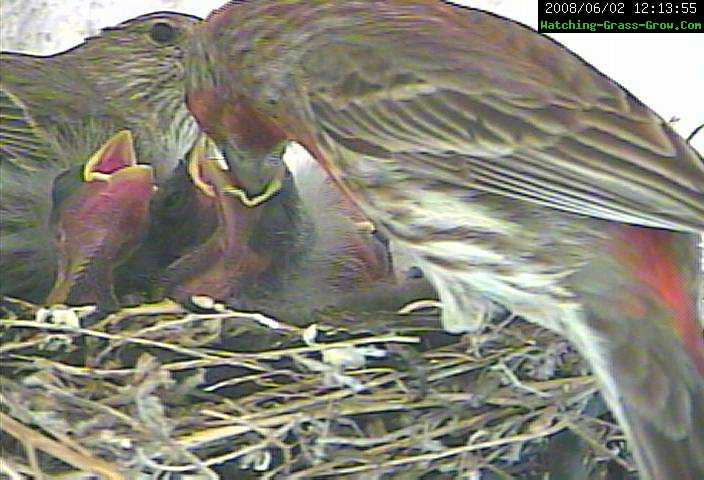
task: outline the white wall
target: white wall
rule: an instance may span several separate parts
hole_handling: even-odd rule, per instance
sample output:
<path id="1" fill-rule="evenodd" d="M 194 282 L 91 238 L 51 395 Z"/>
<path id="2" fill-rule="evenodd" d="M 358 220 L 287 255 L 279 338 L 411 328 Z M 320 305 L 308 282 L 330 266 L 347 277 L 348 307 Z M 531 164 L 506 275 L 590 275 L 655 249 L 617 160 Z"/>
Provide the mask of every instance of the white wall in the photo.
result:
<path id="1" fill-rule="evenodd" d="M 571 33 L 551 35 L 621 84 L 666 119 L 677 117 L 681 119 L 673 126 L 685 137 L 698 125 L 704 122 L 704 64 L 701 58 L 704 54 L 704 34 L 666 33 L 604 33 L 592 34 Z M 77 44 L 87 35 L 97 33 L 100 27 L 111 25 L 140 14 L 160 10 L 174 10 L 204 16 L 212 9 L 223 4 L 225 0 L 0 0 L 0 12 L 2 24 L 0 41 L 3 50 L 16 50 L 46 54 L 63 50 Z M 463 0 L 457 2 L 497 13 L 537 27 L 537 0 Z M 704 132 L 692 143 L 704 152 Z"/>

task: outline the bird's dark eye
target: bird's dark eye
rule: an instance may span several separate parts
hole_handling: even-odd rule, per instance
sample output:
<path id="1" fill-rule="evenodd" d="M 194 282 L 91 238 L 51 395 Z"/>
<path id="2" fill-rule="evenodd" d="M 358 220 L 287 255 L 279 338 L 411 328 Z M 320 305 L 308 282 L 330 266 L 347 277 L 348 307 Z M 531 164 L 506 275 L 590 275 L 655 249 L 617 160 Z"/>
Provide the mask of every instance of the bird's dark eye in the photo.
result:
<path id="1" fill-rule="evenodd" d="M 412 279 L 420 279 L 424 277 L 423 271 L 418 267 L 416 266 L 411 266 L 407 272 L 407 278 Z"/>
<path id="2" fill-rule="evenodd" d="M 153 25 L 150 30 L 150 37 L 155 41 L 159 43 L 169 43 L 173 42 L 176 36 L 177 32 L 176 28 L 171 25 L 167 23 L 160 22 Z"/>

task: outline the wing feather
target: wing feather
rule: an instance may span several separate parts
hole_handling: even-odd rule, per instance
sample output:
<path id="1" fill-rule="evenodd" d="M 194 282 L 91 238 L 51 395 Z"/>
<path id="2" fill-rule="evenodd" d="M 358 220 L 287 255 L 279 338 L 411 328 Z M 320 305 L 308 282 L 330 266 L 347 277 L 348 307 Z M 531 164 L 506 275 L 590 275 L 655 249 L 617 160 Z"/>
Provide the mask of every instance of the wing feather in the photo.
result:
<path id="1" fill-rule="evenodd" d="M 10 162 L 18 167 L 33 171 L 45 169 L 54 169 L 55 163 L 63 161 L 56 155 L 57 150 L 45 133 L 29 114 L 24 104 L 4 86 L 0 86 L 0 162 Z"/>
<path id="2" fill-rule="evenodd" d="M 405 69 L 391 77 L 373 69 L 376 64 L 389 69 L 389 58 L 369 59 L 371 50 L 344 43 L 349 58 L 358 58 L 360 62 L 342 61 L 336 66 L 336 85 L 318 83 L 311 77 L 307 83 L 310 108 L 316 117 L 318 132 L 356 154 L 392 159 L 413 167 L 418 174 L 567 211 L 617 221 L 690 231 L 704 231 L 704 163 L 699 155 L 661 119 L 625 91 L 589 67 L 580 64 L 579 88 L 570 90 L 559 84 L 559 78 L 517 77 L 516 67 L 492 57 L 490 72 L 475 58 L 452 65 L 413 64 L 413 54 L 399 47 L 394 67 Z M 364 83 L 364 94 L 356 96 L 344 89 Z M 407 78 L 412 84 L 394 83 L 400 78 Z M 456 60 L 462 56 L 448 45 Z M 468 79 L 466 89 L 461 79 Z"/>

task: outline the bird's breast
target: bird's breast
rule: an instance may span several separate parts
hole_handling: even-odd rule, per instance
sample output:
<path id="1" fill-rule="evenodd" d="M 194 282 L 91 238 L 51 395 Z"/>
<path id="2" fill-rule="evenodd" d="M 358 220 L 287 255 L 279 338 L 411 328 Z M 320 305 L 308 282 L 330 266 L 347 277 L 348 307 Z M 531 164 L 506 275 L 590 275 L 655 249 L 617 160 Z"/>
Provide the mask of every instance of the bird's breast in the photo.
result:
<path id="1" fill-rule="evenodd" d="M 593 254 L 593 245 L 598 239 L 598 230 L 590 228 L 591 220 L 494 194 L 475 190 L 468 187 L 420 175 L 402 162 L 350 153 L 339 150 L 326 152 L 340 171 L 339 179 L 364 214 L 392 239 L 415 256 L 420 263 L 431 264 L 465 277 L 478 290 L 494 295 L 497 301 L 529 316 L 549 315 L 555 317 L 561 308 L 570 308 L 574 300 L 565 283 L 565 278 Z"/>

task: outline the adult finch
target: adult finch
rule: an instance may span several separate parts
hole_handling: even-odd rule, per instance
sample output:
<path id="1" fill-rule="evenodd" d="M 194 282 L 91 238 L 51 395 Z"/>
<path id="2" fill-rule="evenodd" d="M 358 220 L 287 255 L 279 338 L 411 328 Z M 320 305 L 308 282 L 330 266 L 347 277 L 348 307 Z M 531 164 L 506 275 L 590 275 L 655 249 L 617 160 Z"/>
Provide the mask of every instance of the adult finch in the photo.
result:
<path id="1" fill-rule="evenodd" d="M 140 16 L 111 28 L 102 29 L 101 34 L 65 52 L 45 57 L 6 52 L 0 54 L 2 69 L 0 88 L 4 94 L 11 94 L 18 100 L 34 123 L 39 126 L 59 149 L 81 148 L 86 143 L 90 149 L 103 144 L 115 131 L 127 129 L 133 132 L 136 152 L 140 161 L 153 165 L 160 183 L 167 178 L 195 141 L 198 130 L 183 101 L 183 81 L 182 46 L 190 28 L 200 19 L 192 16 L 166 12 Z M 22 150 L 23 145 L 8 134 L 3 138 L 3 148 Z M 36 158 L 26 155 L 14 155 L 29 164 Z M 75 158 L 78 163 L 84 162 L 80 156 L 59 154 L 65 158 Z"/>
<path id="2" fill-rule="evenodd" d="M 208 17 L 187 48 L 187 104 L 205 131 L 215 140 L 248 195 L 258 195 L 282 167 L 263 160 L 287 141 L 298 141 L 337 179 L 364 212 L 387 235 L 410 252 L 439 291 L 444 327 L 455 332 L 477 329 L 491 300 L 567 336 L 589 361 L 601 384 L 602 392 L 630 440 L 642 479 L 704 479 L 704 346 L 698 310 L 702 283 L 700 239 L 704 229 L 704 161 L 661 119 L 621 87 L 553 41 L 509 20 L 435 0 L 303 1 L 276 2 L 253 0 L 231 3 Z"/>

